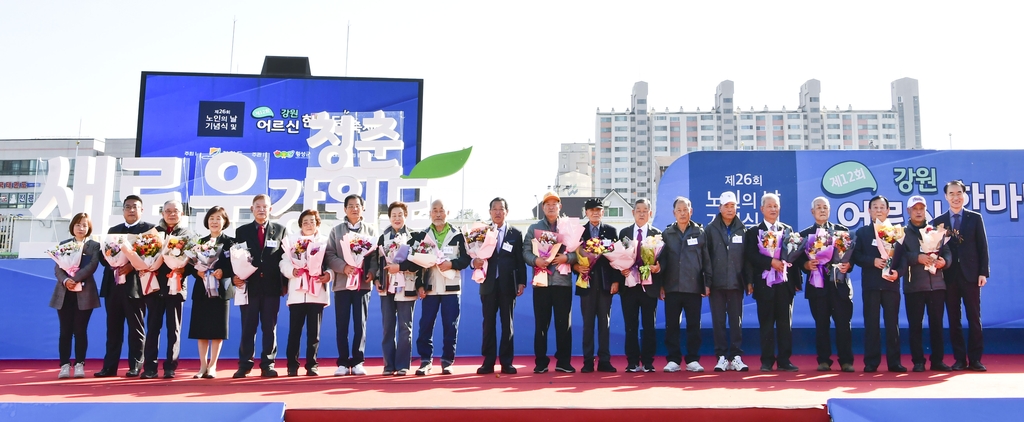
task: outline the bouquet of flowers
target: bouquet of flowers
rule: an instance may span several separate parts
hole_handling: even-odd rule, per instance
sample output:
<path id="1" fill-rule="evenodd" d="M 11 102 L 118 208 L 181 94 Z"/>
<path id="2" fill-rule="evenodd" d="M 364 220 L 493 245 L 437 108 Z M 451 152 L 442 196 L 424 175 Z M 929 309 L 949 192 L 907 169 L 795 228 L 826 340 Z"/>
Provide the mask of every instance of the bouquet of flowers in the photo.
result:
<path id="1" fill-rule="evenodd" d="M 347 277 L 346 290 L 359 290 L 363 277 L 363 264 L 365 257 L 375 249 L 373 241 L 370 237 L 356 232 L 348 232 L 343 237 L 341 241 L 341 247 L 346 264 L 355 268 L 352 274 Z"/>
<path id="2" fill-rule="evenodd" d="M 905 236 L 904 226 L 894 226 L 887 220 L 885 221 L 877 220 L 874 224 L 874 231 L 877 242 L 876 243 L 881 257 L 886 261 L 881 274 L 888 274 L 892 266 L 892 260 L 895 254 L 897 244 L 902 244 Z"/>
<path id="3" fill-rule="evenodd" d="M 650 266 L 654 265 L 664 246 L 662 235 L 657 235 L 644 237 L 640 244 L 642 265 L 639 266 L 640 286 L 651 285 L 653 282 Z M 641 262 L 636 263 L 641 265 Z"/>
<path id="4" fill-rule="evenodd" d="M 787 263 L 787 267 L 798 258 L 801 253 L 803 253 L 804 240 L 798 231 L 792 231 L 786 236 L 784 236 L 784 250 L 782 260 Z"/>
<path id="5" fill-rule="evenodd" d="M 116 284 L 122 284 L 126 283 L 126 275 L 116 276 L 116 271 L 129 264 L 128 254 L 122 253 L 122 249 L 129 247 L 127 245 L 134 242 L 134 235 L 114 234 L 110 234 L 101 245 L 102 251 L 105 259 L 115 272 Z"/>
<path id="6" fill-rule="evenodd" d="M 57 245 L 54 249 L 46 250 L 45 253 L 51 257 L 61 269 L 65 271 L 69 277 L 73 277 L 78 272 L 82 256 L 82 245 L 76 241 L 70 241 Z M 75 283 L 75 287 L 69 290 L 76 292 L 82 291 L 82 283 Z"/>
<path id="7" fill-rule="evenodd" d="M 171 271 L 168 275 L 168 293 L 172 295 L 177 294 L 183 290 L 183 277 L 181 273 L 177 271 L 185 267 L 191 259 L 186 252 L 190 250 L 195 244 L 194 240 L 189 240 L 179 236 L 172 235 L 168 235 L 165 240 L 165 244 L 162 252 L 163 262 Z"/>
<path id="8" fill-rule="evenodd" d="M 922 238 L 920 251 L 936 259 L 938 258 L 940 249 L 950 238 L 943 224 L 940 223 L 936 228 L 929 225 L 920 230 Z M 924 268 L 932 274 L 936 274 L 937 268 L 933 265 L 926 265 Z"/>
<path id="9" fill-rule="evenodd" d="M 136 270 L 139 271 L 140 282 L 142 283 L 142 294 L 147 295 L 159 291 L 160 287 L 155 272 L 148 269 L 154 266 L 159 266 L 163 259 L 163 241 L 160 234 L 154 229 L 137 237 L 128 251 L 132 251 L 128 255 L 129 261 Z"/>
<path id="10" fill-rule="evenodd" d="M 294 242 L 286 238 L 282 244 L 285 251 L 285 255 L 290 259 L 294 269 L 300 272 L 298 292 L 303 292 L 313 295 L 317 294 L 317 283 L 311 280 L 317 279 L 323 274 L 322 270 L 325 246 L 322 242 L 317 242 L 315 236 L 300 236 Z"/>
<path id="11" fill-rule="evenodd" d="M 536 255 L 544 260 L 549 265 L 557 254 L 561 246 L 555 233 L 549 231 L 539 230 L 535 230 L 535 237 L 531 240 L 534 251 Z M 531 285 L 538 287 L 548 287 L 548 275 L 550 272 L 546 266 L 540 267 L 534 266 L 534 277 Z"/>
<path id="12" fill-rule="evenodd" d="M 406 261 L 409 257 L 410 249 L 408 243 L 411 237 L 408 233 L 399 233 L 394 238 L 385 241 L 383 245 L 379 247 L 380 254 L 383 256 L 387 264 L 399 264 Z M 399 271 L 393 274 L 389 274 L 384 270 L 385 277 L 381 277 L 388 280 L 387 293 L 397 294 L 401 293 L 406 286 L 406 279 L 404 271 Z"/>
<path id="13" fill-rule="evenodd" d="M 238 279 L 247 280 L 258 268 L 252 265 L 252 257 L 247 245 L 248 244 L 244 242 L 233 244 L 229 250 L 229 254 L 232 270 Z M 247 291 L 245 284 L 241 287 L 237 287 L 235 295 L 235 306 L 248 305 Z"/>
<path id="14" fill-rule="evenodd" d="M 579 265 L 592 269 L 593 266 L 601 256 L 613 250 L 614 246 L 610 240 L 598 238 L 590 238 L 577 250 L 577 261 Z M 575 286 L 582 288 L 589 288 L 591 278 L 590 270 L 580 273 Z"/>
<path id="15" fill-rule="evenodd" d="M 559 243 L 565 246 L 565 254 L 576 252 L 582 243 L 582 235 L 587 228 L 580 223 L 579 218 L 571 217 L 559 217 L 556 224 L 557 230 L 556 236 Z M 567 275 L 571 273 L 571 266 L 567 263 L 563 263 L 556 267 L 560 274 Z"/>
<path id="16" fill-rule="evenodd" d="M 214 238 L 204 243 L 195 242 L 185 251 L 186 255 L 194 260 L 196 270 L 203 275 L 203 282 L 207 297 L 219 297 L 219 280 L 213 276 L 214 271 L 213 267 L 218 262 L 223 245 L 217 244 Z"/>
<path id="17" fill-rule="evenodd" d="M 638 243 L 630 241 L 630 239 L 622 239 L 614 243 L 613 250 L 604 255 L 609 260 L 609 264 L 614 268 L 620 270 L 632 269 L 630 273 L 625 279 L 626 286 L 634 286 L 638 283 L 639 275 L 638 270 L 634 268 L 636 263 Z"/>
<path id="18" fill-rule="evenodd" d="M 425 234 L 422 240 L 414 242 L 409 254 L 408 259 L 422 268 L 427 269 L 436 266 L 445 260 L 442 250 L 438 247 L 435 241 L 430 237 Z M 440 272 L 444 277 L 449 279 L 453 279 L 457 273 L 454 269 Z"/>
<path id="19" fill-rule="evenodd" d="M 809 281 L 812 286 L 819 288 L 824 288 L 824 282 L 823 274 L 825 266 L 832 258 L 834 254 L 835 246 L 833 238 L 825 228 L 818 228 L 815 233 L 809 235 L 807 239 L 805 251 L 810 260 L 816 260 L 820 263 L 811 271 Z"/>
<path id="20" fill-rule="evenodd" d="M 473 271 L 472 279 L 478 283 L 482 283 L 485 279 L 488 266 L 487 260 L 491 257 L 494 252 L 497 241 L 497 232 L 492 226 L 477 222 L 472 227 L 464 229 L 466 236 L 466 245 L 468 253 L 472 258 L 485 260 L 482 267 Z"/>
<path id="21" fill-rule="evenodd" d="M 781 249 L 780 240 L 783 236 L 783 231 L 759 230 L 758 235 L 758 248 L 760 253 L 765 256 L 775 259 L 781 259 Z M 762 272 L 761 276 L 769 287 L 785 282 L 787 278 L 786 272 L 780 272 L 772 267 Z"/>

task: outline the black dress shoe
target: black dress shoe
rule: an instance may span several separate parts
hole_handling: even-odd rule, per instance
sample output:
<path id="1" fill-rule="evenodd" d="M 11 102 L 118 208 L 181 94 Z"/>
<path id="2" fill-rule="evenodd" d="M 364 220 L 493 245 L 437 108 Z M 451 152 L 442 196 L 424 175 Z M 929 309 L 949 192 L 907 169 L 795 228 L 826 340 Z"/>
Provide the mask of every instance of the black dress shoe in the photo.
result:
<path id="1" fill-rule="evenodd" d="M 298 369 L 288 369 L 287 372 L 287 376 L 290 377 L 297 377 L 298 375 Z"/>
<path id="2" fill-rule="evenodd" d="M 762 372 L 773 372 L 773 366 L 771 365 L 761 365 L 760 370 Z"/>
<path id="3" fill-rule="evenodd" d="M 512 375 L 517 374 L 517 370 L 515 367 L 511 366 L 504 366 L 500 369 L 502 374 Z"/>
<path id="4" fill-rule="evenodd" d="M 575 368 L 570 365 L 556 365 L 556 368 L 555 368 L 557 372 L 568 373 L 574 373 L 576 372 Z"/>
<path id="5" fill-rule="evenodd" d="M 125 376 L 131 378 L 138 377 L 140 376 L 140 372 L 138 368 L 130 368 L 128 372 L 127 372 Z"/>
<path id="6" fill-rule="evenodd" d="M 534 370 L 532 371 L 536 374 L 541 374 L 549 372 L 547 366 L 536 366 Z"/>
<path id="7" fill-rule="evenodd" d="M 236 378 L 236 379 L 240 378 L 244 378 L 248 375 L 249 371 L 250 370 L 238 369 L 232 376 L 232 378 Z"/>
<path id="8" fill-rule="evenodd" d="M 600 372 L 609 373 L 613 373 L 617 372 L 617 370 L 614 366 L 609 363 L 611 362 L 600 362 L 598 365 L 597 370 Z"/>
<path id="9" fill-rule="evenodd" d="M 175 377 L 175 370 L 165 370 L 164 373 L 163 378 L 168 379 L 176 378 Z"/>
<path id="10" fill-rule="evenodd" d="M 580 371 L 582 373 L 590 373 L 594 372 L 594 367 L 592 364 L 588 365 L 584 364 Z"/>
<path id="11" fill-rule="evenodd" d="M 94 373 L 94 377 L 100 378 L 109 377 L 116 377 L 117 375 L 117 371 L 111 369 L 105 368 L 103 369 L 102 369 L 98 372 Z"/>
<path id="12" fill-rule="evenodd" d="M 901 365 L 895 365 L 897 366 L 892 366 L 888 367 L 888 372 L 899 373 L 905 373 L 907 372 L 907 368 L 905 366 Z"/>
<path id="13" fill-rule="evenodd" d="M 877 372 L 877 366 L 865 366 L 864 371 L 864 372 L 868 373 L 872 373 Z"/>
<path id="14" fill-rule="evenodd" d="M 841 364 L 841 371 L 844 372 L 850 373 L 855 372 L 855 368 L 854 368 L 853 364 L 848 363 L 846 364 Z"/>
<path id="15" fill-rule="evenodd" d="M 493 366 L 480 366 L 476 371 L 477 375 L 482 375 L 493 374 L 494 370 Z"/>
<path id="16" fill-rule="evenodd" d="M 924 363 L 915 363 L 912 370 L 914 372 L 923 372 L 925 371 L 925 367 Z"/>
<path id="17" fill-rule="evenodd" d="M 273 378 L 278 376 L 278 372 L 276 370 L 272 369 L 263 369 L 260 376 L 264 378 Z"/>
<path id="18" fill-rule="evenodd" d="M 966 362 L 957 360 L 959 361 L 955 361 L 951 368 L 952 371 L 961 371 L 967 369 L 967 365 Z"/>
<path id="19" fill-rule="evenodd" d="M 789 372 L 798 372 L 799 368 L 791 363 L 787 363 L 783 364 L 779 364 L 778 367 L 779 370 Z"/>
<path id="20" fill-rule="evenodd" d="M 936 363 L 932 363 L 930 369 L 933 371 L 951 371 L 952 369 L 951 367 L 943 362 L 940 362 Z"/>
<path id="21" fill-rule="evenodd" d="M 972 371 L 982 372 L 986 372 L 987 368 L 979 361 L 975 361 L 970 363 L 971 364 L 967 368 Z"/>
<path id="22" fill-rule="evenodd" d="M 154 379 L 158 377 L 158 373 L 155 371 L 144 371 L 141 375 L 141 379 Z"/>

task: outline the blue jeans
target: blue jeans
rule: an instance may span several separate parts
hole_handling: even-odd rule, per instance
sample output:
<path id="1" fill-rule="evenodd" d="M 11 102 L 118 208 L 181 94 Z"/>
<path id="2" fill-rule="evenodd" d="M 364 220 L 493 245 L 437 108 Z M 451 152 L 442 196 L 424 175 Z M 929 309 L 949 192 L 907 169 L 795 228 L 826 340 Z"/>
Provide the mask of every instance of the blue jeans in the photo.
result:
<path id="1" fill-rule="evenodd" d="M 417 343 L 417 350 L 420 356 L 421 364 L 432 361 L 433 353 L 433 334 L 435 321 L 439 310 L 441 314 L 443 333 L 443 346 L 441 358 L 442 368 L 454 364 L 459 319 L 460 315 L 460 294 L 451 294 L 449 295 L 428 295 L 423 300 L 423 309 L 420 322 Z"/>
<path id="2" fill-rule="evenodd" d="M 409 370 L 411 365 L 412 330 L 413 324 L 413 317 L 416 301 L 395 301 L 393 295 L 380 295 L 383 331 L 382 351 L 385 371 Z M 398 334 L 396 338 L 396 325 Z"/>

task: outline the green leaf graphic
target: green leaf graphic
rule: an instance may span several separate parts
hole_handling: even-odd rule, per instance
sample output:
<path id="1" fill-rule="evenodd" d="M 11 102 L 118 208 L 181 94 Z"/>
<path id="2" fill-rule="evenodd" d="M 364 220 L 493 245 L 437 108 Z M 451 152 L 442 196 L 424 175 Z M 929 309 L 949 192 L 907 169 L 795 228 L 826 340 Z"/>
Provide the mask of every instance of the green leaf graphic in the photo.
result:
<path id="1" fill-rule="evenodd" d="M 472 147 L 461 150 L 438 154 L 422 159 L 410 172 L 408 176 L 404 175 L 400 176 L 404 179 L 432 179 L 441 178 L 452 175 L 462 169 L 471 154 Z"/>
<path id="2" fill-rule="evenodd" d="M 826 171 L 822 179 L 822 189 L 829 194 L 840 196 L 867 189 L 873 192 L 877 190 L 877 183 L 870 170 L 862 163 L 855 161 L 844 161 L 834 165 Z"/>

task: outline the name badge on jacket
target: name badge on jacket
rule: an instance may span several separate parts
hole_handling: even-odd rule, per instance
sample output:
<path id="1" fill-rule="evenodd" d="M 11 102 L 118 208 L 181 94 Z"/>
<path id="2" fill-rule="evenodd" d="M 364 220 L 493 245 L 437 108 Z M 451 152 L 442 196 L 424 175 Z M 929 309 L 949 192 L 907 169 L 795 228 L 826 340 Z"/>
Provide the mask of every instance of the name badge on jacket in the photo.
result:
<path id="1" fill-rule="evenodd" d="M 877 246 L 877 239 L 873 239 L 871 243 L 871 246 Z"/>
<path id="2" fill-rule="evenodd" d="M 450 246 L 444 246 L 442 249 L 443 254 L 447 255 L 451 255 L 454 254 L 454 247 Z"/>
<path id="3" fill-rule="evenodd" d="M 501 249 L 511 253 L 513 250 L 513 246 L 512 244 L 508 242 L 504 242 Z"/>
<path id="4" fill-rule="evenodd" d="M 698 244 L 698 239 L 696 238 L 690 238 L 688 239 L 687 240 L 687 245 L 693 246 Z"/>
<path id="5" fill-rule="evenodd" d="M 269 248 L 277 248 L 278 246 L 278 241 L 274 240 L 267 240 L 265 244 L 266 247 Z"/>
<path id="6" fill-rule="evenodd" d="M 743 237 L 739 235 L 736 235 L 732 237 L 732 243 L 737 244 L 743 243 Z"/>

